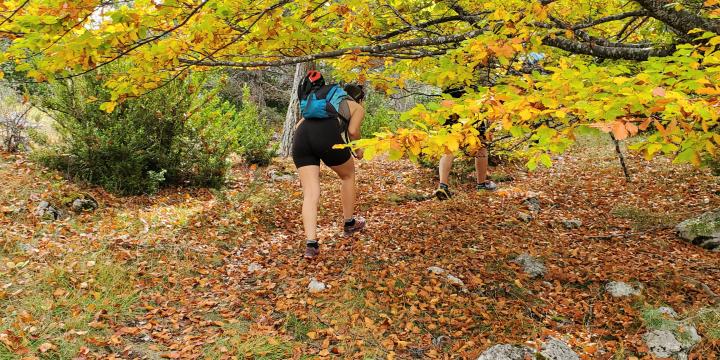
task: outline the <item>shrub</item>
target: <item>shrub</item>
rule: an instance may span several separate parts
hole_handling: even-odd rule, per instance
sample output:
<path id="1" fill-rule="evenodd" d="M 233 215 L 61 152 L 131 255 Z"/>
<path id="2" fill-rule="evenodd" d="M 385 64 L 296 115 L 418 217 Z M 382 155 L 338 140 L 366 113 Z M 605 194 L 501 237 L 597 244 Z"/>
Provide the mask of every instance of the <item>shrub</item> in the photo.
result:
<path id="1" fill-rule="evenodd" d="M 395 130 L 405 125 L 396 112 L 387 105 L 388 101 L 384 96 L 375 92 L 369 92 L 366 97 L 365 107 L 366 109 L 366 116 L 363 122 L 361 130 L 365 137 L 370 137 L 375 133 L 390 130 Z"/>
<path id="2" fill-rule="evenodd" d="M 38 105 L 53 115 L 62 140 L 60 144 L 41 153 L 40 158 L 49 166 L 66 172 L 68 176 L 99 185 L 112 192 L 123 194 L 153 193 L 161 187 L 170 185 L 217 186 L 222 184 L 228 167 L 227 156 L 238 149 L 237 135 L 241 125 L 233 108 L 218 103 L 213 94 L 198 94 L 203 77 L 190 76 L 183 80 L 174 80 L 141 97 L 120 102 L 111 114 L 99 109 L 99 104 L 110 100 L 110 94 L 103 85 L 107 79 L 98 73 L 45 86 L 35 97 Z"/>
<path id="3" fill-rule="evenodd" d="M 6 151 L 13 152 L 28 150 L 29 142 L 28 132 L 33 128 L 28 118 L 28 114 L 31 108 L 28 104 L 21 104 L 17 97 L 16 93 L 12 90 L 4 87 L 0 87 L 0 147 Z"/>

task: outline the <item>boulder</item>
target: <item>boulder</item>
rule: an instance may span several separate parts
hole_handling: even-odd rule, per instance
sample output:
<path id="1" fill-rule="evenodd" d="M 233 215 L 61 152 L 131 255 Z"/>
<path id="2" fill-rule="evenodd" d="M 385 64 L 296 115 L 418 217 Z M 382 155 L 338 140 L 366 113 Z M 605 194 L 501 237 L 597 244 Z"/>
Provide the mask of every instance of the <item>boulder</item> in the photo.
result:
<path id="1" fill-rule="evenodd" d="M 500 345 L 494 345 L 482 353 L 476 360 L 525 360 L 529 356 L 535 356 L 535 350 L 525 346 L 512 345 L 506 344 L 502 344 Z"/>
<path id="2" fill-rule="evenodd" d="M 545 359 L 550 360 L 580 360 L 578 354 L 574 351 L 564 342 L 560 340 L 554 338 L 550 338 L 549 340 L 543 343 L 540 353 Z"/>
<path id="3" fill-rule="evenodd" d="M 720 209 L 711 212 L 707 212 L 697 217 L 686 220 L 676 226 L 675 230 L 680 237 L 689 242 L 707 249 L 716 251 L 720 251 Z"/>
<path id="4" fill-rule="evenodd" d="M 680 360 L 687 360 L 690 351 L 694 345 L 698 343 L 701 339 L 696 330 L 693 326 L 684 326 L 678 334 L 668 330 L 655 330 L 644 334 L 643 339 L 646 343 L 651 353 L 658 358 L 670 358 Z"/>
<path id="5" fill-rule="evenodd" d="M 612 281 L 605 285 L 605 290 L 609 293 L 616 298 L 632 296 L 640 294 L 642 287 L 638 286 L 636 287 L 628 283 L 615 281 Z"/>
<path id="6" fill-rule="evenodd" d="M 540 259 L 533 257 L 526 253 L 524 253 L 515 258 L 514 262 L 522 266 L 523 267 L 523 271 L 533 278 L 541 277 L 545 275 L 546 269 L 543 263 Z"/>

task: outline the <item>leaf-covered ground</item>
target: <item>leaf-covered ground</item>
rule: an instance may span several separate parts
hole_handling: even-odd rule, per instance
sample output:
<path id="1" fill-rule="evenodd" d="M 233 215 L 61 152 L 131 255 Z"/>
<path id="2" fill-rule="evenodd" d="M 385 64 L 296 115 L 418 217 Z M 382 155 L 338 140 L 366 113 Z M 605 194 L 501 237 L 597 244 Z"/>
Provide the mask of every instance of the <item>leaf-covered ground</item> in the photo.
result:
<path id="1" fill-rule="evenodd" d="M 368 230 L 351 239 L 340 238 L 339 183 L 328 169 L 323 170 L 323 197 L 320 216 L 322 256 L 314 262 L 302 260 L 301 197 L 297 181 L 272 181 L 268 171 L 292 173 L 292 164 L 278 160 L 270 169 L 235 168 L 230 186 L 222 191 L 169 189 L 156 196 L 116 198 L 94 188 L 81 188 L 19 156 L 3 155 L 0 167 L 0 358 L 246 358 L 269 359 L 330 357 L 339 358 L 473 358 L 493 344 L 537 341 L 549 336 L 563 337 L 585 359 L 651 358 L 641 336 L 650 326 L 642 315 L 650 309 L 667 304 L 695 324 L 704 340 L 692 350 L 696 358 L 715 359 L 720 352 L 718 317 L 698 316 L 698 310 L 711 305 L 710 291 L 720 292 L 720 255 L 676 239 L 672 227 L 680 220 L 720 206 L 720 187 L 709 173 L 659 160 L 650 163 L 632 155 L 628 160 L 635 180 L 626 184 L 609 143 L 588 140 L 571 155 L 558 158 L 554 168 L 527 174 L 522 168 L 508 165 L 494 169 L 494 174 L 514 177 L 494 193 L 474 193 L 471 181 L 455 180 L 456 198 L 443 202 L 424 198 L 436 187 L 435 171 L 404 162 L 371 161 L 359 165 L 360 210 L 369 222 Z M 43 198 L 60 206 L 78 192 L 91 193 L 101 204 L 100 210 L 54 222 L 41 221 L 32 212 Z M 512 260 L 525 252 L 543 259 L 549 271 L 543 279 L 529 279 Z M 604 291 L 604 285 L 611 280 L 643 283 L 642 295 L 617 300 Z M 530 214 L 522 199 L 536 192 L 542 208 L 528 224 L 517 218 L 521 212 Z M 455 286 L 426 268 L 439 266 L 463 281 L 465 286 Z M 329 286 L 318 295 L 307 292 L 311 277 Z M 579 229 L 567 230 L 560 221 L 577 218 L 584 223 Z"/>

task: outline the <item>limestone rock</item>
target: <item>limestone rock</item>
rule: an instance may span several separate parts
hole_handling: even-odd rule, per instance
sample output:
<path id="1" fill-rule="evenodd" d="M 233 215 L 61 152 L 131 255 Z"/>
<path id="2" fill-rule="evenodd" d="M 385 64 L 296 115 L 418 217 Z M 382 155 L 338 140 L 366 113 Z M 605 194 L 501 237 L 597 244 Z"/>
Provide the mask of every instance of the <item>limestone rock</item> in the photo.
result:
<path id="1" fill-rule="evenodd" d="M 514 261 L 516 263 L 523 267 L 523 271 L 533 278 L 541 277 L 545 275 L 546 269 L 543 263 L 540 259 L 533 257 L 526 253 L 525 253 L 518 256 Z"/>
<path id="2" fill-rule="evenodd" d="M 643 339 L 654 356 L 660 358 L 670 358 L 680 360 L 687 360 L 690 351 L 694 345 L 698 343 L 701 339 L 694 327 L 690 326 L 685 326 L 681 335 L 679 336 L 668 330 L 654 330 L 643 335 Z"/>
<path id="3" fill-rule="evenodd" d="M 71 204 L 71 209 L 75 212 L 79 213 L 87 211 L 93 211 L 97 209 L 99 205 L 93 198 L 89 197 L 81 197 L 83 198 L 78 198 L 74 200 Z"/>
<path id="4" fill-rule="evenodd" d="M 476 360 L 525 360 L 527 355 L 534 357 L 535 351 L 529 347 L 523 346 L 504 344 L 499 345 L 494 345 L 482 353 Z"/>
<path id="5" fill-rule="evenodd" d="M 308 286 L 308 291 L 311 293 L 318 293 L 323 291 L 326 289 L 326 285 L 323 283 L 318 281 L 314 278 L 312 278 Z"/>
<path id="6" fill-rule="evenodd" d="M 635 295 L 639 295 L 641 291 L 641 286 L 636 287 L 624 282 L 613 281 L 606 284 L 605 289 L 608 292 L 614 297 L 617 298 L 631 296 Z"/>
<path id="7" fill-rule="evenodd" d="M 569 220 L 563 220 L 561 221 L 563 225 L 566 229 L 576 229 L 581 227 L 583 223 L 582 222 L 581 220 L 575 219 L 571 219 Z"/>
<path id="8" fill-rule="evenodd" d="M 464 282 L 460 279 L 450 274 L 447 274 L 446 279 L 447 277 L 448 282 L 452 284 L 458 286 L 463 287 L 465 286 Z"/>
<path id="9" fill-rule="evenodd" d="M 679 236 L 689 242 L 707 249 L 716 251 L 720 251 L 720 208 L 718 210 L 707 212 L 697 217 L 686 220 L 677 225 L 675 229 Z"/>
<path id="10" fill-rule="evenodd" d="M 432 267 L 428 267 L 427 270 L 432 273 L 438 275 L 444 274 L 446 271 L 445 269 L 435 266 L 430 266 Z"/>
<path id="11" fill-rule="evenodd" d="M 540 353 L 545 359 L 552 360 L 580 360 L 580 359 L 576 352 L 571 349 L 566 343 L 560 340 L 553 338 L 551 338 L 543 344 Z"/>
<path id="12" fill-rule="evenodd" d="M 531 212 L 539 212 L 541 208 L 539 199 L 538 199 L 537 195 L 531 195 L 523 200 L 523 202 Z"/>
<path id="13" fill-rule="evenodd" d="M 35 211 L 35 215 L 45 220 L 56 220 L 60 219 L 62 215 L 61 211 L 56 208 L 46 201 L 41 201 Z"/>

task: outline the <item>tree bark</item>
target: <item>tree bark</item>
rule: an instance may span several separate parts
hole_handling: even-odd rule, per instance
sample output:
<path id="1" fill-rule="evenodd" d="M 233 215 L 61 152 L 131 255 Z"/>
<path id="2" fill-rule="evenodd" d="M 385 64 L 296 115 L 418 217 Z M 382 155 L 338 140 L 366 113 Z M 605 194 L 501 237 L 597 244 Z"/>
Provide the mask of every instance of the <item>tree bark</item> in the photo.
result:
<path id="1" fill-rule="evenodd" d="M 299 100 L 297 96 L 297 89 L 302 79 L 306 74 L 309 69 L 309 63 L 297 63 L 292 87 L 290 90 L 290 99 L 282 133 L 280 149 L 280 155 L 284 157 L 291 155 L 291 150 L 294 134 L 294 129 L 296 124 L 300 117 L 299 106 Z"/>

